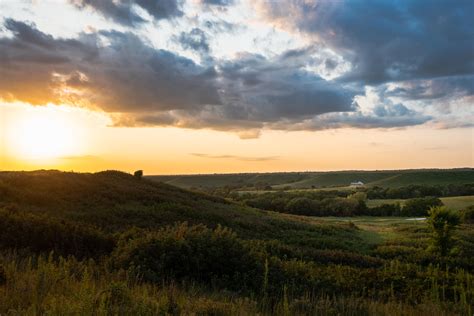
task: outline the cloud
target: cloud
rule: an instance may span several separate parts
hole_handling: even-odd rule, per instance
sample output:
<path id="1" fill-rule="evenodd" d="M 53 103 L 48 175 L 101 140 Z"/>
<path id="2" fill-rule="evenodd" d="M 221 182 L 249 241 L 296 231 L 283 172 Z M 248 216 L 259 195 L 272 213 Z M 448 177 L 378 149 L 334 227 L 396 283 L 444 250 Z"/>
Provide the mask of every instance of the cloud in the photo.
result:
<path id="1" fill-rule="evenodd" d="M 203 4 L 207 5 L 222 6 L 228 6 L 233 4 L 234 2 L 234 0 L 201 0 L 200 2 Z"/>
<path id="2" fill-rule="evenodd" d="M 346 113 L 336 113 L 320 115 L 310 119 L 296 122 L 297 121 L 279 122 L 275 123 L 271 128 L 276 129 L 284 129 L 292 131 L 309 130 L 317 131 L 322 130 L 344 128 L 353 128 L 368 129 L 381 128 L 385 129 L 392 128 L 404 128 L 423 124 L 432 120 L 431 116 L 424 115 L 420 113 L 410 112 L 414 114 L 408 115 L 397 115 L 393 114 L 389 115 L 378 115 L 374 113 L 369 114 L 358 111 L 354 112 Z"/>
<path id="3" fill-rule="evenodd" d="M 315 43 L 329 47 L 345 58 L 353 66 L 339 80 L 343 80 L 372 84 L 411 79 L 425 79 L 474 74 L 474 62 L 473 58 L 474 44 L 472 33 L 474 26 L 474 2 L 469 0 L 449 1 L 440 0 L 430 1 L 429 6 L 423 1 L 365 1 L 359 0 L 337 1 L 311 1 L 289 0 L 284 2 L 263 0 L 258 2 L 258 10 L 272 23 L 281 27 L 312 36 Z"/>
<path id="4" fill-rule="evenodd" d="M 133 27 L 145 22 L 147 21 L 138 14 L 134 7 L 137 7 L 143 9 L 156 20 L 166 19 L 174 17 L 178 17 L 183 15 L 181 8 L 182 4 L 181 1 L 175 0 L 69 0 L 73 5 L 79 9 L 90 8 L 100 13 L 105 17 L 123 25 Z"/>
<path id="5" fill-rule="evenodd" d="M 176 37 L 176 41 L 178 41 L 184 49 L 190 49 L 204 54 L 208 54 L 210 49 L 208 40 L 206 34 L 201 29 L 197 28 L 193 28 L 190 32 L 186 33 L 187 32 L 181 32 L 180 36 Z"/>
<path id="6" fill-rule="evenodd" d="M 387 89 L 383 87 L 386 91 L 386 95 L 389 96 L 399 97 L 408 100 L 428 100 L 460 98 L 464 96 L 470 96 L 474 95 L 474 75 L 464 75 L 462 76 L 456 76 L 437 78 L 427 80 L 423 79 L 406 81 L 398 83 L 391 89 Z"/>
<path id="7" fill-rule="evenodd" d="M 201 153 L 190 153 L 190 155 L 203 158 L 220 159 L 229 159 L 245 161 L 253 161 L 257 162 L 262 161 L 262 162 L 266 161 L 270 161 L 279 159 L 279 157 L 278 156 L 274 156 L 254 157 L 243 156 L 233 155 L 213 155 Z"/>
<path id="8" fill-rule="evenodd" d="M 215 84 L 215 72 L 212 68 L 204 68 L 187 59 L 165 50 L 156 50 L 142 42 L 135 34 L 106 31 L 93 34 L 81 34 L 79 38 L 70 40 L 56 39 L 37 30 L 34 26 L 8 19 L 5 24 L 15 37 L 0 39 L 0 46 L 2 53 L 0 60 L 0 96 L 6 99 L 14 99 L 35 104 L 45 104 L 49 102 L 58 104 L 69 103 L 95 107 L 107 112 L 138 113 L 180 109 L 197 110 L 205 104 L 219 104 L 220 101 Z"/>
<path id="9" fill-rule="evenodd" d="M 311 68 L 317 64 L 329 70 L 340 67 L 340 61 L 315 45 L 289 50 L 271 57 L 243 52 L 228 60 L 206 59 L 206 63 L 200 64 L 169 50 L 157 49 L 132 32 L 106 31 L 83 33 L 72 39 L 55 38 L 38 30 L 35 25 L 8 19 L 3 23 L 12 36 L 0 38 L 0 98 L 10 101 L 19 100 L 35 105 L 53 104 L 71 104 L 100 110 L 109 113 L 115 126 L 171 126 L 199 129 L 203 128 L 237 133 L 243 139 L 259 137 L 262 129 L 296 130 L 318 130 L 347 127 L 362 128 L 400 128 L 433 122 L 441 128 L 467 126 L 463 119 L 451 115 L 444 118 L 437 111 L 425 112 L 423 106 L 413 105 L 413 101 L 437 100 L 447 105 L 453 97 L 469 99 L 472 94 L 472 75 L 462 75 L 379 84 L 375 90 L 379 96 L 363 104 L 360 97 L 370 99 L 360 84 L 338 79 L 326 80 Z M 179 40 L 184 47 L 209 54 L 209 39 L 203 30 L 195 28 L 188 33 L 180 33 Z"/>
<path id="10" fill-rule="evenodd" d="M 314 73 L 306 71 L 296 52 L 290 52 L 271 58 L 255 54 L 242 53 L 233 60 L 218 61 L 206 66 L 197 64 L 191 60 L 166 50 L 156 49 L 131 32 L 104 31 L 88 34 L 83 33 L 74 39 L 58 39 L 39 31 L 34 25 L 7 19 L 4 25 L 14 36 L 0 38 L 1 57 L 0 62 L 0 97 L 9 100 L 18 100 L 38 105 L 50 103 L 61 104 L 65 103 L 95 108 L 111 114 L 116 126 L 175 126 L 191 128 L 206 128 L 238 132 L 242 138 L 258 137 L 260 129 L 287 121 L 302 121 L 326 113 L 354 111 L 355 107 L 353 100 L 357 92 L 335 82 L 327 81 Z"/>

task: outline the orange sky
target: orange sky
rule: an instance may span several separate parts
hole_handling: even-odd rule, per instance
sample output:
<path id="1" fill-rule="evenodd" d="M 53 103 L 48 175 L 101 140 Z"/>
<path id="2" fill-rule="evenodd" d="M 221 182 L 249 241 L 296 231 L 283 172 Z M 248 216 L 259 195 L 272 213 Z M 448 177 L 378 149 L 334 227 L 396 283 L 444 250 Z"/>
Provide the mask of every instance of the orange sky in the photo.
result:
<path id="1" fill-rule="evenodd" d="M 109 119 L 105 114 L 82 109 L 63 106 L 32 106 L 19 104 L 11 105 L 3 104 L 0 109 L 2 126 L 0 130 L 1 145 L 0 158 L 1 170 L 30 170 L 43 168 L 82 171 L 95 171 L 107 169 L 117 169 L 131 172 L 137 169 L 143 169 L 148 174 L 254 172 L 355 169 L 445 168 L 473 166 L 473 129 L 435 129 L 424 126 L 406 129 L 344 129 L 310 132 L 263 131 L 262 135 L 255 139 L 240 139 L 235 133 L 174 128 L 124 128 L 108 127 Z"/>
<path id="2" fill-rule="evenodd" d="M 77 1 L 59 0 L 55 1 L 0 1 L 0 170 L 56 169 L 82 171 L 117 169 L 130 172 L 141 169 L 150 174 L 255 172 L 366 169 L 392 169 L 474 167 L 474 69 L 472 61 L 472 1 L 435 2 L 427 11 L 422 1 L 354 2 L 337 1 L 259 0 L 214 1 L 172 0 L 163 2 L 166 7 L 136 0 L 118 1 L 105 0 Z"/>

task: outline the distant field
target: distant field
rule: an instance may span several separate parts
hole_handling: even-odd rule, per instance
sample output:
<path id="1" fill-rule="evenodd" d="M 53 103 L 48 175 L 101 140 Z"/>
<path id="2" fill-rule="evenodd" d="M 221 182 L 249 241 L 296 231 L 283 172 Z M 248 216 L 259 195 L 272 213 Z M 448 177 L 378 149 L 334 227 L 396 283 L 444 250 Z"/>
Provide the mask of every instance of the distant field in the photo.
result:
<path id="1" fill-rule="evenodd" d="M 465 208 L 471 205 L 474 205 L 474 196 L 460 196 L 458 197 L 445 197 L 441 198 L 441 199 L 445 206 L 456 210 L 460 210 Z M 366 203 L 368 207 L 374 207 L 379 206 L 383 204 L 392 204 L 399 203 L 403 205 L 405 200 L 401 199 L 379 199 L 375 200 L 370 200 Z"/>
<path id="2" fill-rule="evenodd" d="M 356 181 L 360 181 L 364 182 L 366 186 L 399 187 L 412 184 L 427 185 L 440 185 L 470 183 L 474 183 L 474 169 L 468 168 L 464 169 L 435 169 L 376 171 L 348 171 L 326 172 L 310 172 L 276 173 L 222 174 L 192 175 L 154 176 L 147 176 L 152 180 L 159 181 L 185 188 L 195 187 L 212 188 L 228 186 L 239 187 L 253 187 L 256 185 L 269 185 L 276 189 L 280 188 L 305 189 L 315 188 L 346 187 L 352 182 Z"/>
<path id="3" fill-rule="evenodd" d="M 426 225 L 426 220 L 414 220 L 414 218 L 402 217 L 381 217 L 359 216 L 357 217 L 322 217 L 315 219 L 316 223 L 326 222 L 331 223 L 354 223 L 357 227 L 361 229 L 361 233 L 365 241 L 371 244 L 378 244 L 393 238 L 399 237 L 400 233 L 395 231 L 401 227 L 422 227 Z"/>

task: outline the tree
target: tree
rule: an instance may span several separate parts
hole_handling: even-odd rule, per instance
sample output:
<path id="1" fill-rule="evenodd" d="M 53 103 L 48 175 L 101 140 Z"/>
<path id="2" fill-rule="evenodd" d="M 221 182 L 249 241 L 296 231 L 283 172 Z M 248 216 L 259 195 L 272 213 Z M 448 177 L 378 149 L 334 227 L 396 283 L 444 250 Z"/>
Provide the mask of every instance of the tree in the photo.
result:
<path id="1" fill-rule="evenodd" d="M 474 205 L 470 205 L 472 206 L 469 206 L 465 209 L 462 212 L 461 210 L 462 218 L 464 223 L 474 223 Z"/>
<path id="2" fill-rule="evenodd" d="M 437 206 L 435 207 L 431 207 L 428 213 L 429 217 L 428 222 L 432 231 L 432 242 L 431 249 L 439 253 L 443 257 L 447 256 L 453 248 L 454 244 L 453 234 L 456 228 L 460 223 L 461 219 L 459 214 L 442 206 Z"/>
<path id="3" fill-rule="evenodd" d="M 141 179 L 143 175 L 143 170 L 138 170 L 134 172 L 134 176 L 139 179 Z"/>
<path id="4" fill-rule="evenodd" d="M 401 211 L 401 216 L 424 216 L 428 215 L 428 212 L 431 207 L 441 206 L 443 205 L 442 201 L 438 198 L 434 197 L 425 197 L 421 198 L 416 198 L 410 199 L 406 201 L 404 206 Z"/>
<path id="5" fill-rule="evenodd" d="M 315 204 L 314 201 L 308 198 L 304 197 L 297 197 L 295 198 L 294 198 L 288 202 L 285 208 L 288 213 L 292 214 L 301 215 L 305 215 L 309 216 L 314 215 L 315 208 Z"/>

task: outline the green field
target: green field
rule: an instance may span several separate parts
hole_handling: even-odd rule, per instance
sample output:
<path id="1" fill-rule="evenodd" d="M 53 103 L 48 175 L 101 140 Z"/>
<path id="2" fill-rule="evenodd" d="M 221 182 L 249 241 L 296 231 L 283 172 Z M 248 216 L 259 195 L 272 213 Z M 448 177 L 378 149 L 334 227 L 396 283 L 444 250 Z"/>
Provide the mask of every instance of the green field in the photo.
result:
<path id="1" fill-rule="evenodd" d="M 153 180 L 163 182 L 181 187 L 188 188 L 194 187 L 211 188 L 229 186 L 242 188 L 247 187 L 253 187 L 256 185 L 269 185 L 276 189 L 287 188 L 299 189 L 310 188 L 339 187 L 347 187 L 351 182 L 358 181 L 364 182 L 366 186 L 397 187 L 405 186 L 413 184 L 426 185 L 441 185 L 470 183 L 474 182 L 474 169 L 434 169 L 406 170 L 372 171 L 353 171 L 319 172 L 275 173 L 230 174 L 187 175 L 157 176 L 147 176 Z"/>
<path id="2" fill-rule="evenodd" d="M 402 228 L 426 228 L 426 220 L 421 220 L 421 218 L 405 217 L 381 217 L 361 216 L 359 217 L 322 217 L 315 220 L 316 223 L 353 223 L 362 230 L 362 234 L 366 242 L 377 245 L 390 240 L 395 239 L 400 236 L 399 229 Z"/>
<path id="3" fill-rule="evenodd" d="M 440 198 L 444 205 L 452 209 L 456 210 L 460 210 L 464 209 L 469 206 L 474 205 L 474 196 L 459 196 L 457 197 L 444 197 Z M 374 207 L 379 206 L 385 204 L 391 204 L 400 203 L 400 205 L 403 205 L 405 200 L 401 199 L 379 199 L 375 200 L 367 200 L 367 207 Z"/>

